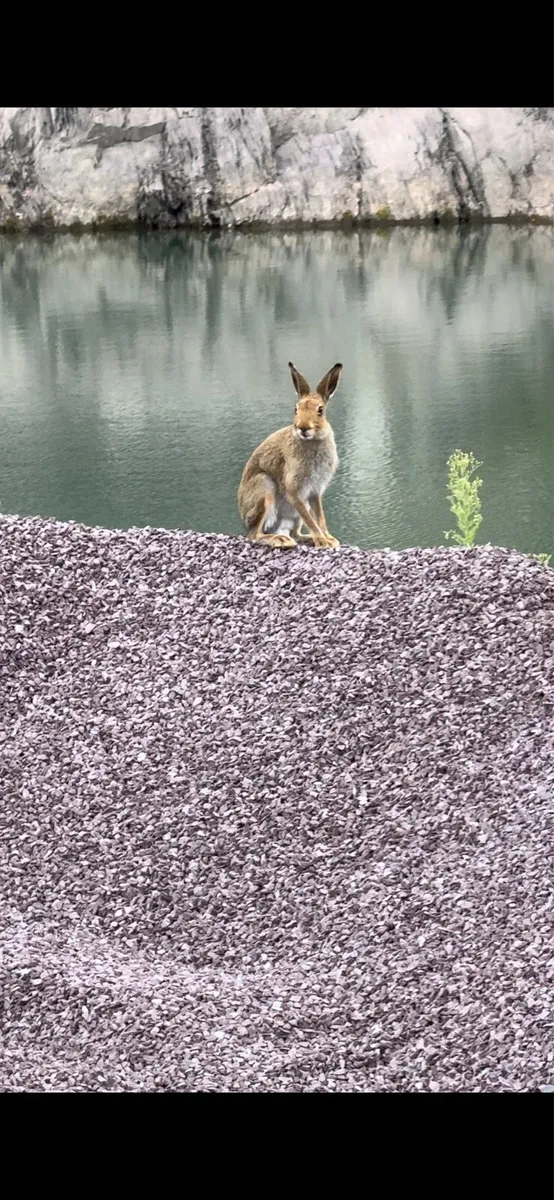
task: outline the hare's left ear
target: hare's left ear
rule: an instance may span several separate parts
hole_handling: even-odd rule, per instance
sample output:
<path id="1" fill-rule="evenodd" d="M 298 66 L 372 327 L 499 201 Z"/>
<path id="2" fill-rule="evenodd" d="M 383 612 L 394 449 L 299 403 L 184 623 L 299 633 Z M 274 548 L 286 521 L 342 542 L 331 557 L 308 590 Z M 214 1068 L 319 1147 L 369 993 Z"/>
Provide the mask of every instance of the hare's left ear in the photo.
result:
<path id="1" fill-rule="evenodd" d="M 341 372 L 343 367 L 343 363 L 336 363 L 327 373 L 320 382 L 316 389 L 317 394 L 321 396 L 322 400 L 326 403 L 332 398 L 337 388 Z"/>
<path id="2" fill-rule="evenodd" d="M 297 370 L 292 362 L 288 363 L 294 386 L 299 399 L 303 396 L 310 394 L 310 387 L 304 376 Z"/>

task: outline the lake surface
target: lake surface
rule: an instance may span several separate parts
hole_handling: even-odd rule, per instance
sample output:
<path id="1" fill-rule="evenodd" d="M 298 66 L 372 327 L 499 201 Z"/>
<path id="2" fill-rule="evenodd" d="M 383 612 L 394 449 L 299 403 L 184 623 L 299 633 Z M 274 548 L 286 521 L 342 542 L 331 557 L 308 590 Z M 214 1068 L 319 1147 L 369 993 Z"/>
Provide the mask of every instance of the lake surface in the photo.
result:
<path id="1" fill-rule="evenodd" d="M 0 238 L 0 511 L 35 514 L 122 528 L 145 525 L 240 533 L 235 494 L 245 460 L 260 440 L 292 419 L 295 398 L 286 362 L 291 358 L 313 386 L 337 359 L 345 364 L 341 384 L 329 407 L 341 463 L 325 502 L 329 527 L 340 540 L 369 548 L 444 544 L 443 530 L 453 527 L 446 498 L 446 459 L 455 448 L 472 451 L 482 463 L 484 520 L 477 539 L 532 552 L 554 552 L 554 234 L 551 229 L 494 227 L 478 230 L 393 230 L 389 232 L 201 235 L 183 233 Z"/>

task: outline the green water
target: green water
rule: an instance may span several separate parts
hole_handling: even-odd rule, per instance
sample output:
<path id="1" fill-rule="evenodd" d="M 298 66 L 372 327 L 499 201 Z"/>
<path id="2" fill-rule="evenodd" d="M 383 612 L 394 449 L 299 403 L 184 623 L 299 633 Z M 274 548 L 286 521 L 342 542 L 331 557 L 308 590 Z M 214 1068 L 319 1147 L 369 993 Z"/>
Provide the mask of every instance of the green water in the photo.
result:
<path id="1" fill-rule="evenodd" d="M 359 545 L 401 547 L 442 543 L 451 519 L 445 499 L 446 460 L 453 449 L 471 450 L 482 462 L 484 520 L 477 540 L 554 553 L 554 232 L 548 228 L 510 229 L 498 226 L 474 231 L 394 230 L 389 233 L 312 233 L 222 236 L 174 234 L 26 238 L 0 237 L 0 510 L 119 527 L 146 525 L 240 532 L 235 493 L 246 457 L 263 437 L 291 420 L 295 398 L 286 363 L 291 358 L 312 384 L 338 359 L 345 363 L 341 384 L 329 407 L 341 463 L 325 501 L 329 527 L 340 540 Z"/>

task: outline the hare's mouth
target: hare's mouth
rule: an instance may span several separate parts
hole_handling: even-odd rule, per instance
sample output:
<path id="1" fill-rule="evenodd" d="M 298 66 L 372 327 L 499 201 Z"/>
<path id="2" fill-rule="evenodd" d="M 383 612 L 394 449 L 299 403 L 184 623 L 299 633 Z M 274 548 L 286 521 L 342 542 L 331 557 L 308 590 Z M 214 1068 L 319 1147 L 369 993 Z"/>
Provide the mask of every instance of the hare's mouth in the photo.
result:
<path id="1" fill-rule="evenodd" d="M 297 428 L 297 435 L 303 440 L 308 440 L 314 437 L 314 431 L 310 429 L 309 430 Z"/>

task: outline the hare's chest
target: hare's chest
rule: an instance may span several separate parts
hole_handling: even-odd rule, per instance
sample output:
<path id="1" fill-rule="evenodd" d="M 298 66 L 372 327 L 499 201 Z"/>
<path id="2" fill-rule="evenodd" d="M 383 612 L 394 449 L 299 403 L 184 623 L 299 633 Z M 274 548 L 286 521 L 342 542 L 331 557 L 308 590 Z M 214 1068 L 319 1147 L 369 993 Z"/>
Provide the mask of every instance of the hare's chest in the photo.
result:
<path id="1" fill-rule="evenodd" d="M 321 496 L 325 491 L 331 481 L 338 464 L 338 457 L 334 443 L 318 449 L 319 453 L 314 456 L 312 461 L 306 463 L 301 486 L 301 499 L 306 500 L 315 495 Z"/>

